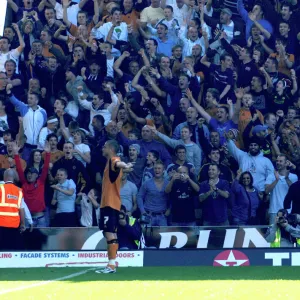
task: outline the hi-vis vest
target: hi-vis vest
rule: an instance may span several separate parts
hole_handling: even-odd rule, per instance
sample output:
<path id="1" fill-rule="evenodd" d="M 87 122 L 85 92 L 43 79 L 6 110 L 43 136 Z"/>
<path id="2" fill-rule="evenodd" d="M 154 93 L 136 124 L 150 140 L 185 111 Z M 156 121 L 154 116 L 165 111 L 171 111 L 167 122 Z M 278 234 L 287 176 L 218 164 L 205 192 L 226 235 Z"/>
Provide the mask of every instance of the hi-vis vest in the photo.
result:
<path id="1" fill-rule="evenodd" d="M 275 235 L 275 239 L 274 242 L 270 243 L 270 247 L 273 248 L 278 248 L 280 247 L 281 239 L 281 232 L 279 228 L 278 228 Z M 296 238 L 297 246 L 298 247 L 300 247 L 300 239 L 298 238 Z"/>
<path id="2" fill-rule="evenodd" d="M 6 184 L 2 184 L 0 187 L 0 227 L 18 228 L 20 224 L 20 219 L 19 212 L 21 205 L 21 201 L 23 197 L 23 194 L 21 190 L 13 184 L 12 183 L 8 183 Z"/>
<path id="3" fill-rule="evenodd" d="M 129 226 L 133 226 L 136 220 L 135 218 L 131 216 L 130 218 L 129 216 Z M 140 240 L 134 240 L 134 241 L 138 248 L 139 250 L 140 244 Z"/>

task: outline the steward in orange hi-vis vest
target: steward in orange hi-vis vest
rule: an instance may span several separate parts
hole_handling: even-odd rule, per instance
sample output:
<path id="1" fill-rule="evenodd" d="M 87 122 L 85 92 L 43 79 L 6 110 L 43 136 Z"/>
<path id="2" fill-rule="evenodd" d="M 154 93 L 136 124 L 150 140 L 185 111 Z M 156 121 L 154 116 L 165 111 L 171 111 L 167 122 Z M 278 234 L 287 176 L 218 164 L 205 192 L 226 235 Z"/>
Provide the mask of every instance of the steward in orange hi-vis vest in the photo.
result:
<path id="1" fill-rule="evenodd" d="M 21 203 L 23 196 L 22 190 L 13 184 L 9 182 L 4 184 L 0 186 L 0 227 L 17 228 L 20 226 L 20 217 L 19 212 L 21 207 Z"/>

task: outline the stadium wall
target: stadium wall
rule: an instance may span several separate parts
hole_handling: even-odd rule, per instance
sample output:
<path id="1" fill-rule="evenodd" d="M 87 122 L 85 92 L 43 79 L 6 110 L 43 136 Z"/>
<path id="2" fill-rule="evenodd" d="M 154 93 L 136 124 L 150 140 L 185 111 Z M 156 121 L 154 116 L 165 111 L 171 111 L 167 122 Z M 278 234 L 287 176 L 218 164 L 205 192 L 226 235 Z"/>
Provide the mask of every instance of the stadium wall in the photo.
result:
<path id="1" fill-rule="evenodd" d="M 270 244 L 263 238 L 268 227 L 259 227 L 148 227 L 143 229 L 142 249 L 135 251 L 119 251 L 117 259 L 118 267 L 165 266 L 300 266 L 300 248 L 270 248 Z M 22 251 L 15 251 L 0 252 L 0 268 L 45 267 L 87 267 L 101 267 L 107 263 L 106 243 L 102 233 L 98 228 L 49 228 L 39 229 L 35 228 L 32 232 L 25 232 L 22 236 Z"/>
<path id="2" fill-rule="evenodd" d="M 116 260 L 118 267 L 146 267 L 165 266 L 169 267 L 178 266 L 204 266 L 225 267 L 268 266 L 300 266 L 300 248 L 282 248 L 278 249 L 270 248 L 244 248 L 242 249 L 221 249 L 210 250 L 206 249 L 188 250 L 180 250 L 176 249 L 170 250 L 165 249 L 155 250 L 119 251 Z M 108 262 L 107 253 L 104 251 L 65 251 L 61 252 L 55 251 L 34 251 L 30 252 L 0 252 L 0 268 L 21 268 L 44 267 L 104 267 Z"/>
<path id="3" fill-rule="evenodd" d="M 211 249 L 234 248 L 267 248 L 271 245 L 265 240 L 264 236 L 268 227 L 263 226 L 259 227 L 144 227 L 141 248 L 146 248 L 165 249 L 169 248 L 184 249 Z M 106 243 L 102 233 L 97 227 L 91 228 L 36 228 L 31 232 L 27 231 L 22 235 L 21 250 L 50 251 L 69 251 L 92 250 L 106 250 Z"/>

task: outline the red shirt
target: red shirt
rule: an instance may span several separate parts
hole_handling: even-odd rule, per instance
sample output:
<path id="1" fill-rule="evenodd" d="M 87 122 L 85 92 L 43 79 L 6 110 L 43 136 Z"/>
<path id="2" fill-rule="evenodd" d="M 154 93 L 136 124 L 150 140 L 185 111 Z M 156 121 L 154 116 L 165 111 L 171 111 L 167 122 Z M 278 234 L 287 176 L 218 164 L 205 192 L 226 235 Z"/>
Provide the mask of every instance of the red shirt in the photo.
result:
<path id="1" fill-rule="evenodd" d="M 22 187 L 24 198 L 24 200 L 28 207 L 31 213 L 36 213 L 45 211 L 45 204 L 44 195 L 45 183 L 47 176 L 49 167 L 50 157 L 50 153 L 46 153 L 44 164 L 41 175 L 34 183 L 28 183 L 25 177 L 24 173 L 22 169 L 19 155 L 15 155 L 16 167 Z"/>

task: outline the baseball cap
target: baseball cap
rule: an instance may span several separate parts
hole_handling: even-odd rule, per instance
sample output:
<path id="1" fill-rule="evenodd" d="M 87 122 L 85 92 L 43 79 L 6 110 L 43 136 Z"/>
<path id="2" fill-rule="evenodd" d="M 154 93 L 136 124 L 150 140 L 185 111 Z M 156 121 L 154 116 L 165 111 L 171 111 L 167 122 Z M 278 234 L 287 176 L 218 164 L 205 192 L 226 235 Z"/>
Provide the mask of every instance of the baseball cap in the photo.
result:
<path id="1" fill-rule="evenodd" d="M 34 173 L 32 174 L 36 173 L 34 174 L 39 174 L 38 170 L 36 168 L 32 167 L 31 167 L 27 169 L 26 172 L 27 173 Z"/>
<path id="2" fill-rule="evenodd" d="M 232 15 L 232 11 L 228 8 L 224 8 L 220 11 L 227 14 L 231 17 Z"/>
<path id="3" fill-rule="evenodd" d="M 257 125 L 253 128 L 252 133 L 253 135 L 258 133 L 262 131 L 264 131 L 268 129 L 268 126 L 266 125 Z"/>

